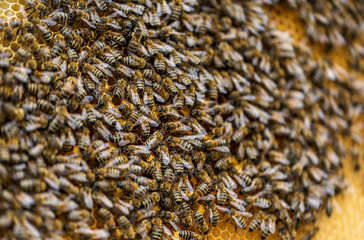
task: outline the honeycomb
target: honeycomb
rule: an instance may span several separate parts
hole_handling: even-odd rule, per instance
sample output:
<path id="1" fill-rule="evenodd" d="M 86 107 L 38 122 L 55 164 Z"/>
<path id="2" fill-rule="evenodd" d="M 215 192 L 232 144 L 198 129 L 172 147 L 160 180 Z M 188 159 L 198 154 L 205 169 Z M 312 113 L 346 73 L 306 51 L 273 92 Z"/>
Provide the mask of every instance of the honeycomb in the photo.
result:
<path id="1" fill-rule="evenodd" d="M 331 217 L 329 219 L 323 211 L 318 219 L 317 224 L 320 230 L 313 239 L 364 239 L 364 222 L 362 218 L 364 215 L 364 188 L 362 187 L 364 183 L 364 171 L 354 172 L 354 166 L 349 157 L 343 161 L 345 162 L 343 171 L 350 184 L 350 188 L 343 193 L 335 197 L 337 205 Z M 336 51 L 328 54 L 324 53 L 320 44 L 311 45 L 305 37 L 302 24 L 295 13 L 282 4 L 274 7 L 270 7 L 266 9 L 269 14 L 270 20 L 276 25 L 278 29 L 289 33 L 293 40 L 294 44 L 306 44 L 312 48 L 316 58 L 329 58 L 336 64 L 340 65 L 347 69 L 347 61 L 348 57 L 344 49 L 339 49 Z M 260 232 L 250 233 L 240 228 L 236 228 L 232 221 L 225 216 L 220 221 L 217 227 L 213 229 L 206 239 L 221 240 L 231 240 L 260 239 Z M 22 14 L 19 11 L 24 4 L 25 0 L 3 0 L 0 4 L 0 19 L 9 20 L 13 18 L 22 18 Z M 304 228 L 297 233 L 299 237 L 304 234 Z M 277 236 L 273 235 L 269 239 L 279 239 Z M 112 87 L 112 81 L 107 84 Z M 347 146 L 350 146 L 350 142 L 346 142 Z M 9 47 L 14 50 L 14 46 Z"/>

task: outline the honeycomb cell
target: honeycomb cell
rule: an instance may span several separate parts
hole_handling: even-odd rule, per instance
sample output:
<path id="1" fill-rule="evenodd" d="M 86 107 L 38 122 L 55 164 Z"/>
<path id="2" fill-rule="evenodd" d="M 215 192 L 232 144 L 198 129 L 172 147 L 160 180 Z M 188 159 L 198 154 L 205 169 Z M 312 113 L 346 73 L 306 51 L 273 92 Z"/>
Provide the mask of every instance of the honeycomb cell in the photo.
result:
<path id="1" fill-rule="evenodd" d="M 221 232 L 219 228 L 214 228 L 212 231 L 212 236 L 216 238 L 220 236 L 221 234 Z M 211 234 L 210 235 L 211 237 Z"/>
<path id="2" fill-rule="evenodd" d="M 0 3 L 0 8 L 4 9 L 8 9 L 10 5 L 8 2 L 2 2 L 4 3 Z"/>
<path id="3" fill-rule="evenodd" d="M 16 12 L 20 10 L 20 5 L 18 4 L 13 4 L 12 6 L 11 4 L 11 8 L 13 11 L 17 11 Z"/>
<path id="4" fill-rule="evenodd" d="M 10 10 L 6 10 L 4 13 L 5 16 L 9 17 L 13 17 L 15 15 L 13 11 L 9 9 Z"/>
<path id="5" fill-rule="evenodd" d="M 221 238 L 224 239 L 230 239 L 230 234 L 228 232 L 224 231 L 223 233 L 222 231 Z"/>

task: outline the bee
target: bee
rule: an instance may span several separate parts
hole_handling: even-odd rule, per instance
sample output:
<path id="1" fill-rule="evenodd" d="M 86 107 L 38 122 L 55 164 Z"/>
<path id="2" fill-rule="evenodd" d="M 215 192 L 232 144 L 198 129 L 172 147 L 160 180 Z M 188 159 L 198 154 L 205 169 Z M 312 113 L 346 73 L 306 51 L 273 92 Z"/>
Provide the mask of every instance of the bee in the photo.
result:
<path id="1" fill-rule="evenodd" d="M 125 90 L 127 87 L 127 82 L 123 79 L 119 79 L 115 85 L 113 93 L 114 98 L 124 98 L 125 94 Z M 121 103 L 124 104 L 126 103 Z"/>
<path id="2" fill-rule="evenodd" d="M 155 132 L 145 141 L 144 145 L 148 147 L 150 149 L 152 149 L 156 147 L 163 139 L 165 134 L 163 134 L 165 133 L 161 131 L 157 131 Z"/>
<path id="3" fill-rule="evenodd" d="M 171 13 L 170 17 L 171 21 L 175 21 L 180 19 L 183 7 L 182 5 L 182 1 L 181 0 L 177 0 L 173 3 L 175 4 L 171 7 Z"/>
<path id="4" fill-rule="evenodd" d="M 134 143 L 137 139 L 137 135 L 133 133 L 118 133 L 110 136 L 110 140 L 111 142 L 119 144 L 119 146 L 125 146 L 126 144 L 130 144 Z"/>
<path id="5" fill-rule="evenodd" d="M 109 37 L 113 40 L 118 44 L 122 46 L 124 46 L 128 43 L 127 42 L 123 34 L 115 32 L 111 32 L 113 33 L 110 33 Z"/>
<path id="6" fill-rule="evenodd" d="M 64 41 L 64 37 L 61 35 L 56 35 L 55 37 L 54 35 L 54 40 L 55 44 L 54 44 L 52 49 L 51 50 L 51 56 L 54 58 L 59 56 L 63 53 L 65 48 L 66 48 L 66 42 Z"/>
<path id="7" fill-rule="evenodd" d="M 67 113 L 67 108 L 63 105 L 56 107 L 56 115 L 50 122 L 48 126 L 48 130 L 51 132 L 56 132 L 58 131 L 64 126 L 66 118 L 68 111 Z"/>
<path id="8" fill-rule="evenodd" d="M 152 166 L 154 169 L 153 175 L 155 180 L 159 183 L 161 183 L 163 180 L 163 176 L 161 168 L 161 165 L 159 161 L 153 161 L 152 164 Z"/>
<path id="9" fill-rule="evenodd" d="M 167 77 L 163 79 L 163 83 L 168 90 L 172 95 L 177 95 L 178 91 L 178 90 L 171 78 Z M 178 97 L 181 98 L 181 97 L 182 96 Z M 182 100 L 183 102 L 183 97 Z"/>
<path id="10" fill-rule="evenodd" d="M 143 238 L 147 237 L 152 228 L 152 226 L 153 226 L 151 221 L 147 219 L 144 219 L 139 225 L 137 229 L 136 228 L 136 233 Z"/>
<path id="11" fill-rule="evenodd" d="M 134 126 L 137 121 L 138 121 L 141 116 L 141 115 L 138 110 L 137 112 L 136 110 L 132 112 L 128 118 L 127 122 L 126 123 L 125 127 L 127 130 L 131 130 Z"/>
<path id="12" fill-rule="evenodd" d="M 179 237 L 180 237 L 184 240 L 203 240 L 202 236 L 196 233 L 186 230 L 179 232 Z"/>
<path id="13" fill-rule="evenodd" d="M 210 188 L 208 184 L 207 183 L 203 183 L 199 185 L 196 189 L 196 190 L 191 197 L 189 201 L 191 203 L 197 202 L 201 197 L 207 195 L 207 194 L 210 190 Z"/>
<path id="14" fill-rule="evenodd" d="M 219 138 L 221 139 L 208 140 L 203 143 L 203 147 L 206 149 L 213 149 L 217 147 L 224 147 L 228 145 L 229 143 L 229 139 L 225 138 Z"/>
<path id="15" fill-rule="evenodd" d="M 158 53 L 154 61 L 154 65 L 158 73 L 162 73 L 165 72 L 166 68 L 166 62 L 164 58 L 164 55 L 162 53 Z"/>
<path id="16" fill-rule="evenodd" d="M 122 103 L 119 107 L 118 109 L 122 115 L 129 116 L 130 116 L 131 113 L 135 110 L 135 106 L 133 104 L 129 103 Z"/>
<path id="17" fill-rule="evenodd" d="M 103 72 L 97 68 L 93 66 L 88 63 L 86 63 L 83 67 L 83 71 L 85 71 L 91 78 L 95 83 L 99 83 L 100 82 L 99 79 L 104 79 L 106 78 Z"/>
<path id="18" fill-rule="evenodd" d="M 152 84 L 152 90 L 161 96 L 159 97 L 158 98 L 154 92 L 153 94 L 159 102 L 163 102 L 168 100 L 169 96 L 168 92 L 158 83 L 154 82 Z"/>
<path id="19" fill-rule="evenodd" d="M 127 87 L 127 91 L 130 101 L 135 105 L 140 105 L 141 103 L 137 88 L 138 87 L 134 84 L 132 84 Z"/>
<path id="20" fill-rule="evenodd" d="M 146 39 L 144 42 L 145 45 L 150 55 L 153 55 L 151 56 L 156 57 L 158 55 L 159 51 L 157 47 L 155 46 L 154 42 L 150 39 Z"/>
<path id="21" fill-rule="evenodd" d="M 182 117 L 176 110 L 170 107 L 164 106 L 159 105 L 156 109 L 156 113 L 157 112 L 163 115 L 170 116 L 171 118 L 176 120 Z"/>
<path id="22" fill-rule="evenodd" d="M 100 41 L 96 41 L 96 43 L 95 41 L 91 48 L 94 52 L 99 53 L 97 52 L 101 52 L 106 48 L 106 44 L 104 42 Z"/>
<path id="23" fill-rule="evenodd" d="M 202 234 L 207 235 L 209 232 L 209 228 L 205 221 L 204 217 L 203 216 L 199 211 L 195 211 L 193 214 L 194 221 L 198 224 L 198 227 L 200 231 Z"/>
<path id="24" fill-rule="evenodd" d="M 41 180 L 37 179 L 25 179 L 20 181 L 20 188 L 25 191 L 28 192 L 33 192 L 37 193 L 39 192 L 43 192 L 46 190 L 47 186 L 45 182 Z"/>
<path id="25" fill-rule="evenodd" d="M 174 147 L 176 146 L 183 150 L 188 152 L 192 151 L 193 148 L 191 144 L 188 142 L 184 140 L 182 140 L 176 137 L 169 136 L 166 140 L 172 147 Z"/>
<path id="26" fill-rule="evenodd" d="M 142 32 L 140 28 L 135 28 L 132 34 L 132 36 L 131 40 L 130 40 L 128 45 L 127 50 L 129 53 L 135 53 L 140 43 L 142 36 Z"/>
<path id="27" fill-rule="evenodd" d="M 162 187 L 164 192 L 167 193 L 169 193 L 171 189 L 172 185 L 173 177 L 174 177 L 174 173 L 172 169 L 171 168 L 167 168 L 164 173 L 164 176 L 163 187 Z"/>
<path id="28" fill-rule="evenodd" d="M 212 226 L 216 227 L 218 225 L 219 221 L 219 213 L 216 207 L 216 204 L 212 201 L 208 201 L 207 204 L 209 208 L 210 214 L 210 221 L 212 225 Z"/>
<path id="29" fill-rule="evenodd" d="M 161 240 L 163 232 L 162 224 L 162 220 L 160 218 L 156 218 L 154 219 L 153 220 L 153 226 L 151 234 L 151 239 L 154 240 Z"/>

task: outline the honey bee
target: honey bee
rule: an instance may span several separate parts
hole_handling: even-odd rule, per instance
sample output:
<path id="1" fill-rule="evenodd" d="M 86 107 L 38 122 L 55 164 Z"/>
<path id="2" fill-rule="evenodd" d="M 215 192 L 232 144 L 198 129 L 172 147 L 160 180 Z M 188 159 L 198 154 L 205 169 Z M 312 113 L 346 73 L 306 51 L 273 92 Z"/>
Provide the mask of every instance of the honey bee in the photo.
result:
<path id="1" fill-rule="evenodd" d="M 182 117 L 177 111 L 170 107 L 163 106 L 159 105 L 156 109 L 156 112 L 162 113 L 161 114 L 166 116 L 170 116 L 171 118 L 176 120 Z"/>
<path id="2" fill-rule="evenodd" d="M 193 214 L 194 221 L 198 224 L 198 227 L 200 231 L 202 234 L 207 235 L 209 232 L 210 231 L 208 225 L 207 225 L 203 216 L 199 211 L 195 211 Z"/>
<path id="3" fill-rule="evenodd" d="M 105 79 L 105 76 L 103 72 L 97 68 L 87 63 L 83 66 L 83 71 L 85 71 L 91 78 L 94 82 L 98 84 L 100 81 L 100 79 Z"/>
<path id="4" fill-rule="evenodd" d="M 132 34 L 132 37 L 128 44 L 127 51 L 131 53 L 135 53 L 140 43 L 142 36 L 142 32 L 140 28 L 135 28 Z"/>
<path id="5" fill-rule="evenodd" d="M 153 226 L 151 234 L 151 239 L 154 240 L 161 240 L 163 232 L 162 224 L 162 220 L 159 218 L 155 218 L 153 221 Z"/>
<path id="6" fill-rule="evenodd" d="M 26 10 L 33 9 L 33 10 L 29 15 L 29 16 L 33 14 L 36 10 L 38 13 L 40 18 L 42 18 L 48 12 L 47 9 L 46 5 L 41 1 L 37 2 L 39 1 L 31 0 L 27 0 L 25 3 L 25 5 L 28 7 L 24 9 Z"/>
<path id="7" fill-rule="evenodd" d="M 183 150 L 188 152 L 192 151 L 193 148 L 191 144 L 188 142 L 184 140 L 182 140 L 176 137 L 169 136 L 166 140 L 172 147 L 178 147 Z"/>
<path id="8" fill-rule="evenodd" d="M 180 237 L 184 240 L 201 240 L 203 239 L 202 236 L 196 233 L 186 230 L 179 232 L 179 237 Z"/>
<path id="9" fill-rule="evenodd" d="M 137 105 L 137 106 L 141 104 L 141 101 L 138 93 L 137 86 L 134 84 L 132 84 L 127 87 L 127 93 L 131 102 L 135 105 Z"/>
<path id="10" fill-rule="evenodd" d="M 145 142 L 144 145 L 148 147 L 149 149 L 153 149 L 154 148 L 163 140 L 164 136 L 164 132 L 160 131 L 158 131 L 154 132 Z"/>
<path id="11" fill-rule="evenodd" d="M 42 192 L 46 190 L 47 186 L 45 182 L 41 180 L 37 179 L 25 179 L 21 181 L 20 184 L 21 189 L 27 192 Z"/>
<path id="12" fill-rule="evenodd" d="M 152 226 L 153 226 L 151 221 L 146 219 L 144 219 L 139 225 L 137 229 L 136 228 L 136 233 L 143 238 L 147 237 L 148 233 L 152 230 Z"/>
<path id="13" fill-rule="evenodd" d="M 162 73 L 165 72 L 166 68 L 166 62 L 164 58 L 164 55 L 162 53 L 158 53 L 155 59 L 154 64 L 155 67 L 158 72 L 158 73 Z"/>
<path id="14" fill-rule="evenodd" d="M 152 165 L 154 169 L 154 171 L 153 175 L 155 180 L 159 183 L 161 183 L 163 180 L 163 176 L 161 168 L 161 165 L 159 161 L 154 161 L 153 160 Z"/>
<path id="15" fill-rule="evenodd" d="M 189 202 L 193 203 L 197 201 L 202 197 L 206 195 L 210 190 L 210 188 L 208 184 L 207 183 L 203 183 L 198 186 L 197 186 L 196 190 L 191 197 L 189 201 Z"/>

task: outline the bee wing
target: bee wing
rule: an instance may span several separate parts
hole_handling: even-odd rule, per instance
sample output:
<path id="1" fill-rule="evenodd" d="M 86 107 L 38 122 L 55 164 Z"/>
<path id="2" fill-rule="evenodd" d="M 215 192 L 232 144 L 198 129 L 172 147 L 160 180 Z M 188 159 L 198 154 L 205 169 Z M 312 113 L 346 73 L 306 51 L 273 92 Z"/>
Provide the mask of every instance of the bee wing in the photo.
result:
<path id="1" fill-rule="evenodd" d="M 241 228 L 244 228 L 243 224 L 242 224 L 236 216 L 232 216 L 232 218 L 237 226 Z"/>
<path id="2" fill-rule="evenodd" d="M 235 192 L 227 187 L 226 188 L 226 192 L 227 192 L 233 197 L 237 198 L 238 196 Z"/>
<path id="3" fill-rule="evenodd" d="M 166 101 L 158 94 L 154 92 L 152 92 L 153 96 L 155 97 L 157 101 L 162 103 Z"/>
<path id="4" fill-rule="evenodd" d="M 144 116 L 144 119 L 150 123 L 153 127 L 158 127 L 159 125 L 159 123 L 149 118 Z"/>
<path id="5" fill-rule="evenodd" d="M 94 82 L 98 84 L 99 83 L 99 79 L 92 73 L 89 71 L 87 71 L 88 74 Z"/>
<path id="6" fill-rule="evenodd" d="M 101 1 L 99 0 L 94 0 L 95 3 L 100 10 L 106 10 L 102 5 Z"/>
<path id="7" fill-rule="evenodd" d="M 169 221 L 170 224 L 176 232 L 180 232 L 181 230 L 173 221 Z"/>
<path id="8" fill-rule="evenodd" d="M 39 238 L 37 239 L 41 238 L 41 235 L 39 231 L 30 223 L 26 220 L 24 220 L 24 223 L 23 223 L 26 229 L 27 229 L 27 233 L 35 238 Z"/>
<path id="9" fill-rule="evenodd" d="M 116 111 L 118 110 L 114 109 L 116 108 L 110 107 L 106 110 L 110 113 L 113 114 L 114 117 L 117 118 L 121 118 L 121 114 Z"/>
<path id="10" fill-rule="evenodd" d="M 227 213 L 231 213 L 231 210 L 222 206 L 216 204 L 216 208 L 221 211 Z"/>
<path id="11" fill-rule="evenodd" d="M 83 50 L 79 55 L 78 62 L 79 64 L 83 62 L 85 60 L 85 56 L 86 57 L 88 52 L 86 51 L 88 50 Z"/>
<path id="12" fill-rule="evenodd" d="M 43 19 L 40 21 L 44 23 L 48 26 L 53 26 L 57 24 L 57 22 L 52 19 L 48 18 L 47 19 Z"/>
<path id="13" fill-rule="evenodd" d="M 187 140 L 192 140 L 198 138 L 196 139 L 201 139 L 205 137 L 207 135 L 205 134 L 198 134 L 194 135 L 187 135 L 179 137 L 180 140 L 185 140 L 189 141 Z"/>
<path id="14" fill-rule="evenodd" d="M 139 7 L 131 7 L 131 11 L 135 13 L 135 14 L 142 15 L 143 15 L 145 8 L 145 6 L 141 5 L 136 5 Z"/>
<path id="15" fill-rule="evenodd" d="M 106 229 L 92 229 L 92 234 L 91 232 L 92 239 L 96 239 L 94 240 L 101 239 L 105 239 L 109 238 L 110 234 L 108 230 Z"/>
<path id="16" fill-rule="evenodd" d="M 188 195 L 184 192 L 182 191 L 181 190 L 181 195 L 184 200 L 188 201 L 189 199 Z"/>
<path id="17" fill-rule="evenodd" d="M 108 141 L 110 139 L 111 133 L 110 131 L 103 126 L 100 128 L 101 127 L 97 127 L 98 132 L 99 132 L 104 139 Z"/>
<path id="18" fill-rule="evenodd" d="M 93 207 L 93 199 L 91 194 L 91 190 L 90 192 L 84 191 L 83 190 L 82 197 L 83 195 L 83 200 L 85 205 L 88 209 L 92 209 Z"/>
<path id="19" fill-rule="evenodd" d="M 193 165 L 187 161 L 183 159 L 181 159 L 182 162 L 185 168 L 192 169 L 193 167 Z"/>
<path id="20" fill-rule="evenodd" d="M 211 194 L 208 194 L 208 195 L 201 197 L 200 196 L 200 200 L 205 201 L 210 201 L 215 199 L 215 196 Z"/>
<path id="21" fill-rule="evenodd" d="M 163 156 L 161 156 L 163 164 L 167 166 L 168 164 L 169 166 L 170 160 L 171 162 L 169 154 L 165 153 L 167 152 L 161 151 L 161 155 Z"/>
<path id="22" fill-rule="evenodd" d="M 94 99 L 93 96 L 87 96 L 79 103 L 81 104 L 85 104 L 89 103 Z"/>
<path id="23" fill-rule="evenodd" d="M 110 67 L 109 64 L 105 63 L 100 63 L 102 64 L 95 64 L 92 66 L 99 68 L 102 72 L 106 74 L 107 76 L 112 77 L 113 75 L 109 69 L 106 68 Z"/>
<path id="24" fill-rule="evenodd" d="M 114 12 L 108 15 L 107 17 L 112 18 L 120 16 L 124 18 L 127 18 L 127 14 L 124 12 L 118 9 L 114 8 L 113 9 Z"/>
<path id="25" fill-rule="evenodd" d="M 253 215 L 252 213 L 244 211 L 237 211 L 237 213 L 243 216 L 250 217 L 254 216 Z"/>
<path id="26" fill-rule="evenodd" d="M 30 209 L 33 204 L 35 203 L 34 198 L 33 198 L 29 195 L 26 193 L 21 191 L 20 193 L 16 195 L 16 199 L 20 202 L 22 206 L 28 209 Z M 60 189 L 55 189 L 58 190 Z"/>
<path id="27" fill-rule="evenodd" d="M 119 25 L 112 23 L 108 23 L 105 25 L 107 25 L 117 30 L 121 30 L 122 29 Z"/>
<path id="28" fill-rule="evenodd" d="M 134 208 L 131 204 L 125 201 L 119 199 L 119 203 L 126 207 L 128 209 L 133 210 Z"/>
<path id="29" fill-rule="evenodd" d="M 271 233 L 274 234 L 276 230 L 276 225 L 275 220 L 274 222 L 272 218 L 269 218 L 268 223 L 268 228 Z"/>
<path id="30" fill-rule="evenodd" d="M 153 210 L 148 210 L 150 211 L 146 211 L 145 214 L 144 212 L 141 218 L 142 219 L 149 218 L 155 216 L 156 212 Z"/>
<path id="31" fill-rule="evenodd" d="M 179 89 L 184 90 L 187 88 L 185 86 L 177 82 L 174 82 L 175 86 Z"/>
<path id="32" fill-rule="evenodd" d="M 193 187 L 190 181 L 188 180 L 190 179 L 186 179 L 187 190 L 191 193 L 193 193 L 194 192 Z"/>
<path id="33" fill-rule="evenodd" d="M 170 236 L 174 236 L 173 235 L 169 228 L 167 227 L 163 224 L 162 226 L 163 230 L 163 232 Z"/>
<path id="34" fill-rule="evenodd" d="M 191 131 L 192 129 L 190 126 L 184 125 L 180 127 L 175 130 L 177 132 Z"/>
<path id="35" fill-rule="evenodd" d="M 168 66 L 172 67 L 176 67 L 176 65 L 171 55 L 170 59 L 166 58 L 164 58 Z"/>
<path id="36" fill-rule="evenodd" d="M 93 23 L 82 17 L 80 18 L 88 25 L 92 28 L 96 28 L 96 27 Z"/>

